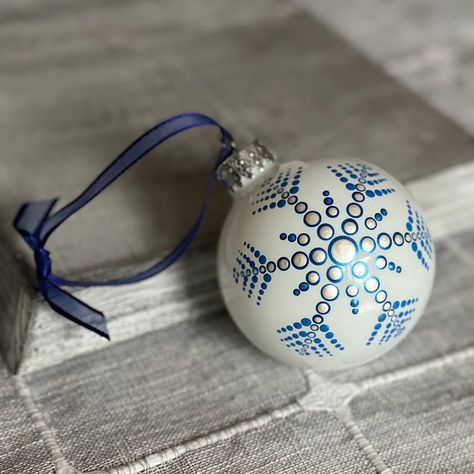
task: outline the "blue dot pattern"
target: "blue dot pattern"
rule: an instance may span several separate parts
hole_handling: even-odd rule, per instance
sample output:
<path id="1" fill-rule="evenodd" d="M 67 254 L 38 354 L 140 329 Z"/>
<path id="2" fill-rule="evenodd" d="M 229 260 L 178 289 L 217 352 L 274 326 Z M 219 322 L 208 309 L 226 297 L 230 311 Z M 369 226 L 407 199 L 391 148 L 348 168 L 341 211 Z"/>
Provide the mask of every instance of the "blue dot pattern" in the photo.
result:
<path id="1" fill-rule="evenodd" d="M 407 242 L 411 242 L 411 249 L 416 255 L 421 264 L 429 271 L 429 261 L 432 260 L 433 252 L 432 242 L 428 231 L 425 225 L 423 218 L 418 211 L 413 209 L 409 201 L 406 201 L 407 207 L 407 213 L 406 232 L 405 236 Z"/>
<path id="2" fill-rule="evenodd" d="M 258 193 L 256 193 L 254 201 L 252 203 L 253 208 L 252 215 L 267 211 L 280 209 L 293 202 L 297 201 L 296 195 L 298 194 L 302 169 L 300 165 L 294 172 L 291 167 L 284 172 L 280 172 L 274 177 L 267 178 L 261 185 Z"/>
<path id="3" fill-rule="evenodd" d="M 432 241 L 421 216 L 407 199 L 407 217 L 405 228 L 390 234 L 382 230 L 385 218 L 390 213 L 383 205 L 373 214 L 367 214 L 364 205 L 364 200 L 381 199 L 397 190 L 387 186 L 387 178 L 366 164 L 345 163 L 327 167 L 351 195 L 351 199 L 345 208 L 334 201 L 329 190 L 322 191 L 321 201 L 324 206 L 324 212 L 313 211 L 306 202 L 298 199 L 299 186 L 303 169 L 300 165 L 293 172 L 291 167 L 264 181 L 252 204 L 252 214 L 288 208 L 300 216 L 307 230 L 298 234 L 293 232 L 280 232 L 276 237 L 295 246 L 295 252 L 271 259 L 249 242 L 244 242 L 242 249 L 238 251 L 233 272 L 235 283 L 239 284 L 248 297 L 260 305 L 272 281 L 279 273 L 294 269 L 301 271 L 301 277 L 289 291 L 296 298 L 307 292 L 316 292 L 313 311 L 290 324 L 276 329 L 282 343 L 302 356 L 330 357 L 337 351 L 343 351 L 345 347 L 331 328 L 331 303 L 341 298 L 346 298 L 348 310 L 353 317 L 358 317 L 361 291 L 373 299 L 380 307 L 381 314 L 366 342 L 369 347 L 377 338 L 380 345 L 403 333 L 417 302 L 418 298 L 391 301 L 380 280 L 364 261 L 364 256 L 376 252 L 375 265 L 382 275 L 386 272 L 403 273 L 403 267 L 388 257 L 391 246 L 407 246 L 414 252 L 421 265 L 427 270 L 433 257 Z M 351 259 L 343 261 L 336 250 L 341 243 L 352 250 Z M 352 276 L 361 284 L 357 286 L 344 281 L 345 266 L 349 266 Z M 332 220 L 341 214 L 345 217 L 339 225 Z M 328 261 L 332 264 L 324 273 L 320 267 Z"/>
<path id="4" fill-rule="evenodd" d="M 406 328 L 407 323 L 411 320 L 411 314 L 415 311 L 418 298 L 413 298 L 406 300 L 396 300 L 392 302 L 388 302 L 384 306 L 385 310 L 379 315 L 371 333 L 367 340 L 366 345 L 369 346 L 376 341 L 380 345 L 389 342 L 392 337 L 396 338 L 402 334 Z"/>
<path id="5" fill-rule="evenodd" d="M 241 284 L 242 290 L 247 293 L 249 299 L 255 296 L 257 305 L 259 305 L 272 278 L 267 266 L 265 266 L 267 259 L 265 255 L 253 246 L 244 241 L 244 251 L 239 251 L 236 260 L 236 264 L 233 269 L 233 277 L 236 284 Z"/>

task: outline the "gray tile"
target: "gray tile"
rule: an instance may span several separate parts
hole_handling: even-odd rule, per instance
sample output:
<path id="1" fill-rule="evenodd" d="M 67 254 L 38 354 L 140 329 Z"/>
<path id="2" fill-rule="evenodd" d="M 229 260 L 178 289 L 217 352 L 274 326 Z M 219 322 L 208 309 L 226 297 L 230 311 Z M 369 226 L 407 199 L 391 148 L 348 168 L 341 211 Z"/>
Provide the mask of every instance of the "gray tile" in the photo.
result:
<path id="1" fill-rule="evenodd" d="M 338 419 L 326 412 L 298 414 L 272 423 L 252 432 L 238 435 L 228 440 L 219 442 L 196 451 L 187 453 L 174 460 L 147 471 L 151 474 L 191 474 L 195 473 L 208 474 L 292 474 L 314 473 L 323 474 L 369 474 L 377 472 Z"/>
<path id="2" fill-rule="evenodd" d="M 12 379 L 8 374 L 4 365 L 0 361 L 0 473 L 5 474 L 53 474 L 53 465 L 50 459 L 50 455 L 44 444 L 39 432 L 35 429 L 33 420 L 15 389 Z"/>
<path id="3" fill-rule="evenodd" d="M 454 365 L 444 369 L 429 371 L 415 378 L 408 378 L 379 387 L 355 399 L 352 403 L 353 416 L 365 435 L 395 473 L 450 473 L 469 474 L 474 472 L 474 371 L 472 360 L 468 360 L 463 363 Z"/>
<path id="4" fill-rule="evenodd" d="M 35 373 L 27 379 L 35 400 L 47 419 L 68 461 L 83 471 L 101 469 L 135 460 L 152 453 L 250 418 L 289 403 L 307 390 L 306 383 L 302 372 L 278 364 L 249 345 L 226 315 L 183 324 L 155 332 L 86 356 L 82 356 L 45 371 Z"/>

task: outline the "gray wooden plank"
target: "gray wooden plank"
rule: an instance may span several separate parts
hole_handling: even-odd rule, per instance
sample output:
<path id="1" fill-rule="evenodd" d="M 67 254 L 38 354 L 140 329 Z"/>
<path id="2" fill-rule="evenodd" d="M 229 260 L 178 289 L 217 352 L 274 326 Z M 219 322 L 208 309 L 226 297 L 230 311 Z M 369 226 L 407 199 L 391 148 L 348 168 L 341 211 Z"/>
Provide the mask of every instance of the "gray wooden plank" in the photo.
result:
<path id="1" fill-rule="evenodd" d="M 474 81 L 472 73 L 474 53 L 474 47 L 472 23 L 474 16 L 474 3 L 470 0 L 459 0 L 452 2 L 417 0 L 400 0 L 392 3 L 382 0 L 357 0 L 349 2 L 342 0 L 295 0 L 298 4 L 305 7 L 319 19 L 323 21 L 368 55 L 408 87 L 419 94 L 433 106 L 464 127 L 472 134 L 474 130 L 474 113 L 471 105 L 474 92 Z"/>
<path id="2" fill-rule="evenodd" d="M 165 3 L 166 9 L 146 0 L 131 4 L 100 2 L 95 6 L 56 7 L 57 3 L 51 0 L 52 15 L 42 13 L 32 2 L 24 3 L 25 14 L 14 7 L 6 8 L 10 16 L 0 31 L 0 52 L 4 69 L 0 81 L 0 133 L 3 149 L 0 183 L 0 222 L 5 243 L 0 250 L 11 258 L 17 251 L 25 267 L 31 260 L 25 247 L 11 229 L 11 219 L 22 200 L 60 195 L 63 203 L 79 192 L 127 143 L 148 126 L 174 112 L 196 109 L 216 117 L 234 132 L 242 145 L 260 136 L 285 159 L 312 159 L 322 156 L 358 156 L 377 163 L 405 181 L 469 159 L 474 148 L 471 138 L 387 75 L 358 51 L 307 14 L 297 13 L 283 1 L 267 0 L 255 13 L 238 13 L 244 7 L 230 2 L 214 2 L 187 10 L 182 1 Z M 68 276 L 118 273 L 165 252 L 181 236 L 196 214 L 202 187 L 216 149 L 211 131 L 195 132 L 164 147 L 151 159 L 141 164 L 122 181 L 113 185 L 97 202 L 65 224 L 50 242 L 56 272 Z M 215 240 L 230 201 L 221 189 L 216 196 L 197 245 Z M 66 331 L 60 339 L 83 330 L 43 310 Z M 16 295 L 34 278 L 31 271 L 12 281 Z M 14 314 L 10 311 L 3 316 L 26 328 L 31 313 Z M 11 296 L 12 290 L 4 287 L 0 292 Z M 43 319 L 33 324 L 45 327 Z"/>

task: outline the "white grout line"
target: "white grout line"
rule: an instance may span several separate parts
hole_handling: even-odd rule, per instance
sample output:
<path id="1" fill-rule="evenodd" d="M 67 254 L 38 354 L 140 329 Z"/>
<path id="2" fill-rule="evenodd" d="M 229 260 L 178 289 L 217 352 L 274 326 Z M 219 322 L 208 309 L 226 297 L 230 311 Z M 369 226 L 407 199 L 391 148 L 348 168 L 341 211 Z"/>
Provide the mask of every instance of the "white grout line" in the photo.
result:
<path id="1" fill-rule="evenodd" d="M 56 474 L 82 474 L 72 467 L 66 460 L 63 453 L 52 432 L 46 422 L 42 413 L 35 404 L 29 389 L 22 376 L 17 375 L 12 377 L 14 385 L 33 421 L 34 426 L 39 432 L 47 449 L 49 450 L 55 469 Z"/>
<path id="2" fill-rule="evenodd" d="M 193 439 L 180 445 L 149 455 L 141 460 L 117 467 L 111 469 L 107 471 L 97 471 L 91 472 L 88 474 L 137 474 L 143 471 L 173 460 L 189 452 L 204 448 L 229 439 L 237 435 L 246 433 L 264 426 L 274 421 L 279 420 L 303 411 L 302 407 L 298 403 L 294 402 L 266 414 L 257 417 L 253 419 L 244 421 L 216 432 L 211 433 L 205 436 Z"/>
<path id="3" fill-rule="evenodd" d="M 353 418 L 349 406 L 343 406 L 333 412 L 344 425 L 363 452 L 365 454 L 376 470 L 378 474 L 393 474 L 393 472 L 385 463 L 381 455 L 376 450 L 360 429 Z"/>

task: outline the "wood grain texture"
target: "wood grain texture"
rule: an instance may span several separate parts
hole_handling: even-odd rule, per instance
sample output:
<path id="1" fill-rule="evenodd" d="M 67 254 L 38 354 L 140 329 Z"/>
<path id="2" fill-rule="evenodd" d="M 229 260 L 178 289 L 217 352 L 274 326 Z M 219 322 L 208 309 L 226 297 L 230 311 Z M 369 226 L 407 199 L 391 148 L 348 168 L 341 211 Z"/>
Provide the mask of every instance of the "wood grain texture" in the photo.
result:
<path id="1" fill-rule="evenodd" d="M 362 50 L 401 82 L 426 99 L 430 104 L 467 129 L 470 133 L 474 133 L 474 111 L 472 107 L 472 98 L 474 94 L 474 78 L 472 73 L 474 54 L 474 37 L 473 33 L 474 3 L 470 0 L 458 0 L 451 2 L 440 0 L 399 0 L 395 2 L 389 2 L 382 0 L 354 0 L 350 2 L 343 0 L 296 0 L 296 2 L 337 31 L 354 45 Z"/>
<path id="2" fill-rule="evenodd" d="M 8 282 L 7 295 L 31 294 L 33 279 L 29 253 L 11 229 L 11 220 L 18 205 L 24 200 L 60 196 L 62 204 L 79 192 L 131 139 L 158 120 L 182 110 L 198 110 L 216 117 L 234 132 L 242 145 L 260 135 L 284 160 L 313 159 L 322 156 L 358 156 L 380 165 L 402 180 L 413 179 L 471 158 L 474 146 L 471 138 L 387 75 L 380 68 L 316 20 L 283 1 L 265 0 L 256 9 L 252 1 L 241 4 L 213 1 L 193 7 L 184 2 L 60 2 L 49 0 L 40 7 L 32 1 L 1 6 L 0 52 L 4 71 L 0 79 L 0 136 L 3 148 L 0 181 L 0 221 L 3 243 L 0 250 L 9 259 L 19 258 L 22 270 Z M 183 235 L 198 210 L 200 195 L 216 149 L 212 131 L 194 132 L 164 147 L 59 230 L 50 243 L 56 273 L 76 278 L 122 273 L 166 252 Z M 35 300 L 27 354 L 30 361 L 43 352 L 49 364 L 103 344 L 89 341 L 91 335 L 54 314 L 39 300 Z M 106 299 L 123 301 L 109 312 L 111 324 L 123 314 L 134 314 L 133 327 L 142 328 L 139 315 L 147 313 L 146 304 L 157 305 L 155 298 L 143 304 L 142 314 L 136 293 L 110 289 L 110 296 L 98 298 L 107 311 Z M 196 245 L 200 246 L 215 241 L 230 201 L 221 189 L 214 196 L 213 205 Z M 164 276 L 146 283 L 149 293 L 159 294 L 166 285 Z M 16 319 L 14 309 L 2 313 L 2 319 Z M 48 333 L 55 335 L 53 345 L 41 339 Z M 131 337 L 135 331 L 123 329 L 123 337 Z M 15 295 L 8 308 L 15 308 L 19 300 Z M 10 356 L 11 368 L 20 361 Z M 12 353 L 19 354 L 20 340 Z M 191 278 L 183 278 L 183 288 Z"/>

